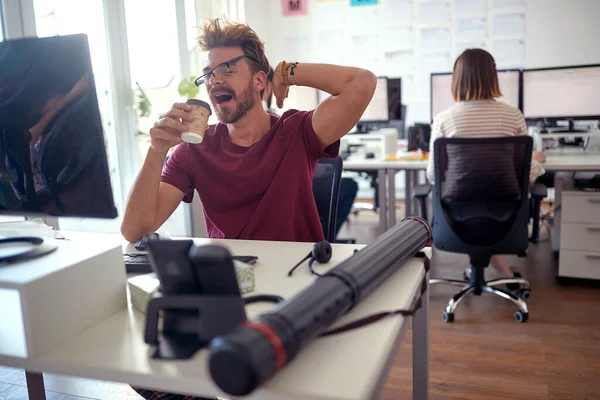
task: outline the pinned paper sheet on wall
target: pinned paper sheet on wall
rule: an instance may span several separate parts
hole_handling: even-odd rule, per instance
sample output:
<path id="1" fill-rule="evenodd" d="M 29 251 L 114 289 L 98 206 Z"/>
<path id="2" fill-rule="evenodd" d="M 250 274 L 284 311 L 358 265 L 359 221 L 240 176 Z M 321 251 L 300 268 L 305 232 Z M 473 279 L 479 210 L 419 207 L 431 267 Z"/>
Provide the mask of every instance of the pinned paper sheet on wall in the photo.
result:
<path id="1" fill-rule="evenodd" d="M 421 57 L 420 68 L 420 72 L 428 76 L 432 73 L 439 72 L 446 72 L 450 70 L 452 65 L 450 52 L 438 52 L 440 53 L 422 54 Z"/>
<path id="2" fill-rule="evenodd" d="M 492 31 L 493 35 L 498 36 L 521 36 L 525 34 L 525 16 L 520 13 L 511 13 L 507 14 L 495 14 L 493 18 Z"/>
<path id="3" fill-rule="evenodd" d="M 284 16 L 291 16 L 306 15 L 308 10 L 308 0 L 282 0 L 282 7 Z"/>
<path id="4" fill-rule="evenodd" d="M 485 42 L 486 36 L 486 22 L 485 18 L 462 18 L 456 20 L 455 27 L 455 42 L 463 43 L 464 42 Z"/>
<path id="5" fill-rule="evenodd" d="M 379 35 L 372 34 L 374 35 L 365 35 L 353 36 L 351 40 L 352 46 L 351 52 L 360 58 L 374 59 L 379 58 L 381 53 L 380 44 L 380 39 Z"/>
<path id="6" fill-rule="evenodd" d="M 305 36 L 299 36 L 295 37 L 289 37 L 285 38 L 284 43 L 284 51 L 283 56 L 287 58 L 293 59 L 306 62 L 311 60 L 312 58 L 310 42 L 309 38 Z"/>
<path id="7" fill-rule="evenodd" d="M 414 48 L 414 30 L 412 26 L 402 26 L 400 27 L 386 27 L 385 35 L 382 36 L 383 44 L 383 49 L 385 52 L 389 52 L 406 49 L 410 49 Z"/>
<path id="8" fill-rule="evenodd" d="M 524 41 L 515 39 L 516 40 L 500 40 L 492 42 L 491 52 L 499 68 L 518 67 L 524 66 L 525 54 L 525 46 Z"/>
<path id="9" fill-rule="evenodd" d="M 317 32 L 316 41 L 318 44 L 317 48 L 316 61 L 324 63 L 329 63 L 338 64 L 342 62 L 349 53 L 348 50 L 350 48 L 349 39 L 341 30 L 325 30 Z"/>
<path id="10" fill-rule="evenodd" d="M 414 4 L 413 0 L 381 0 L 382 13 L 386 22 L 395 24 L 399 23 L 403 23 L 412 22 L 414 17 Z"/>
<path id="11" fill-rule="evenodd" d="M 414 54 L 412 50 L 408 50 L 404 51 L 401 51 L 386 53 L 384 59 L 385 71 L 388 76 L 403 76 L 414 73 L 415 67 L 415 58 Z"/>
<path id="12" fill-rule="evenodd" d="M 372 5 L 376 5 L 378 2 L 378 0 L 350 0 L 350 4 L 352 7 L 359 6 Z"/>
<path id="13" fill-rule="evenodd" d="M 325 2 L 323 3 L 317 3 L 313 10 L 315 24 L 317 29 L 336 29 L 343 30 L 345 25 L 345 18 L 346 4 L 337 2 Z"/>
<path id="14" fill-rule="evenodd" d="M 375 6 L 370 8 L 360 8 L 350 9 L 347 15 L 348 19 L 347 25 L 351 27 L 353 33 L 379 33 L 379 9 Z"/>
<path id="15" fill-rule="evenodd" d="M 420 22 L 425 24 L 449 23 L 452 18 L 452 11 L 450 3 L 447 1 L 435 1 L 433 2 L 421 3 L 419 12 L 420 16 Z"/>
<path id="16" fill-rule="evenodd" d="M 421 30 L 421 46 L 422 50 L 445 50 L 450 48 L 451 44 L 451 34 L 450 29 L 444 28 L 426 28 Z"/>
<path id="17" fill-rule="evenodd" d="M 484 12 L 486 10 L 486 6 L 487 0 L 456 0 L 455 7 L 455 12 L 474 13 Z"/>
<path id="18" fill-rule="evenodd" d="M 526 0 L 493 0 L 492 3 L 492 7 L 495 8 L 525 8 L 526 2 Z"/>

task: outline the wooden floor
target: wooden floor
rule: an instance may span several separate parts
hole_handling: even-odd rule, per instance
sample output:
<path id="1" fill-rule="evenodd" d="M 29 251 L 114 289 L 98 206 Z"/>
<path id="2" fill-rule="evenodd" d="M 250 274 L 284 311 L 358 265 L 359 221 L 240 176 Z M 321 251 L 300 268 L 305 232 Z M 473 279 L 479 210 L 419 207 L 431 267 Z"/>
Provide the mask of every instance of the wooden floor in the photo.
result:
<path id="1" fill-rule="evenodd" d="M 455 313 L 456 321 L 452 324 L 443 323 L 442 313 L 448 301 L 457 288 L 438 286 L 431 287 L 430 314 L 430 391 L 432 400 L 485 399 L 503 399 L 600 400 L 600 289 L 577 286 L 560 286 L 555 282 L 557 264 L 551 252 L 549 240 L 529 247 L 527 258 L 513 260 L 531 282 L 532 296 L 528 301 L 530 320 L 523 324 L 516 323 L 512 317 L 516 309 L 512 303 L 488 294 L 463 300 Z M 49 399 L 73 400 L 82 397 L 90 399 L 127 400 L 141 399 L 126 385 L 50 375 L 45 375 L 46 387 L 49 392 Z M 409 330 L 393 365 L 381 396 L 382 400 L 412 399 L 412 377 L 411 335 Z M 377 232 L 378 216 L 371 212 L 362 210 L 341 233 L 341 237 L 356 238 L 359 243 L 370 243 Z M 0 400 L 27 399 L 23 371 L 0 367 Z M 431 276 L 460 278 L 467 263 L 466 257 L 434 251 Z M 494 271 L 490 270 L 485 272 L 491 279 Z"/>
<path id="2" fill-rule="evenodd" d="M 532 399 L 571 400 L 600 399 L 600 289 L 580 286 L 561 286 L 556 283 L 557 262 L 551 254 L 550 242 L 530 246 L 527 258 L 513 260 L 531 284 L 532 295 L 528 302 L 530 318 L 525 324 L 516 323 L 513 318 L 516 308 L 512 303 L 490 294 L 465 299 L 456 310 L 454 324 L 443 323 L 442 314 L 449 299 L 459 288 L 437 285 L 431 287 L 430 307 L 430 391 L 432 400 L 479 399 Z M 395 360 L 382 394 L 382 399 L 389 400 L 411 399 L 411 338 L 407 337 Z M 460 279 L 467 262 L 466 257 L 435 251 L 432 265 L 432 277 L 450 277 Z M 485 273 L 493 276 L 491 269 Z"/>

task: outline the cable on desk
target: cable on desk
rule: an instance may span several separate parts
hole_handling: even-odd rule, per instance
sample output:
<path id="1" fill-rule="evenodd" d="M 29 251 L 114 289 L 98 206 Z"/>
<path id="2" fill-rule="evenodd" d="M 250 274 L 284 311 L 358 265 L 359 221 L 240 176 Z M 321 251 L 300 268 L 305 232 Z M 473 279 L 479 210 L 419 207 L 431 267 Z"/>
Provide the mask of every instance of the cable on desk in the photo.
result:
<path id="1" fill-rule="evenodd" d="M 277 295 L 259 294 L 261 295 L 257 295 L 249 296 L 244 298 L 244 302 L 246 305 L 255 303 L 260 302 L 266 302 L 273 303 L 277 304 L 283 301 L 284 301 L 283 297 Z"/>

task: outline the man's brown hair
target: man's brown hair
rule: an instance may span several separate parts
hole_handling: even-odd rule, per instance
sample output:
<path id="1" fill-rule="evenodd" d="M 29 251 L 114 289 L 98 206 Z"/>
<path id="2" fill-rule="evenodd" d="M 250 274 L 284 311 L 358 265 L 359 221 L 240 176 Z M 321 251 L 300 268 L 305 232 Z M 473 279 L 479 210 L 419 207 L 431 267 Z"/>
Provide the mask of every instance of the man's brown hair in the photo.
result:
<path id="1" fill-rule="evenodd" d="M 254 30 L 251 29 L 247 24 L 237 23 L 233 23 L 223 19 L 210 19 L 206 21 L 201 29 L 198 41 L 199 46 L 202 51 L 208 51 L 215 48 L 222 47 L 240 47 L 245 55 L 256 61 L 248 60 L 252 72 L 255 73 L 261 71 L 268 75 L 270 66 L 267 58 L 265 54 L 264 45 Z"/>
<path id="2" fill-rule="evenodd" d="M 494 58 L 486 51 L 482 49 L 466 49 L 457 59 L 454 66 L 452 82 L 452 93 L 455 101 L 486 100 L 501 97 L 502 95 L 499 85 L 495 62 Z"/>

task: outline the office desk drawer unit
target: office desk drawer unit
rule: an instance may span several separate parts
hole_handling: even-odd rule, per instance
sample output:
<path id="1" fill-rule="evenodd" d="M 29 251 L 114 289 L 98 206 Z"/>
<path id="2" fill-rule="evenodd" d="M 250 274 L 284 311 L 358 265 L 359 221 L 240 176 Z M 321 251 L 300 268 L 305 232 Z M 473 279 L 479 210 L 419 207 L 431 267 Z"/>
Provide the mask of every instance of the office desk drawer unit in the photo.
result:
<path id="1" fill-rule="evenodd" d="M 600 193 L 567 190 L 562 193 L 562 208 L 559 268 L 558 277 L 568 277 L 600 280 Z"/>

